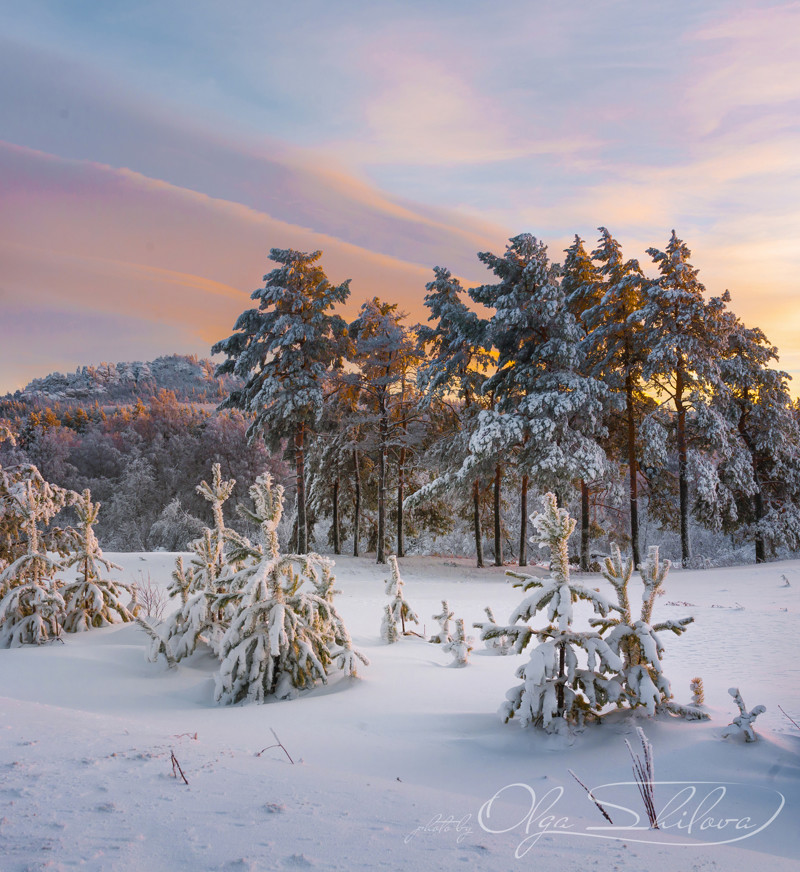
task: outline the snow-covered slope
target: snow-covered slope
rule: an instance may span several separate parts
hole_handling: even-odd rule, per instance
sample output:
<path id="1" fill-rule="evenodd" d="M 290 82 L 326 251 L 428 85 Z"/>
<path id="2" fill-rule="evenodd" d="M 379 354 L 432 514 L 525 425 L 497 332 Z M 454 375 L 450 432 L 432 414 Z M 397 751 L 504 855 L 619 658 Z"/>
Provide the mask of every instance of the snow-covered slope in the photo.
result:
<path id="1" fill-rule="evenodd" d="M 0 651 L 0 870 L 70 869 L 163 872 L 186 870 L 312 868 L 338 870 L 397 869 L 706 870 L 800 870 L 800 733 L 777 707 L 800 721 L 800 562 L 698 572 L 672 571 L 654 617 L 696 617 L 683 638 L 666 637 L 665 671 L 679 701 L 689 702 L 689 679 L 702 676 L 710 722 L 614 715 L 567 738 L 503 723 L 495 714 L 526 656 L 493 656 L 478 642 L 467 668 L 454 668 L 438 646 L 412 636 L 388 646 L 379 639 L 388 569 L 365 559 L 337 558 L 338 607 L 358 647 L 372 660 L 358 678 L 335 681 L 291 701 L 230 707 L 212 705 L 215 658 L 199 653 L 172 672 L 145 661 L 146 637 L 129 624 L 67 637 L 64 644 Z M 432 634 L 442 598 L 469 627 L 489 604 L 503 621 L 521 598 L 498 569 L 475 570 L 467 561 L 412 558 L 400 561 L 407 600 Z M 656 798 L 660 810 L 670 803 L 660 831 L 648 830 L 636 788 L 628 784 L 599 791 L 615 824 L 630 827 L 637 813 L 641 829 L 612 830 L 568 770 L 590 787 L 632 780 L 626 737 L 635 747 L 637 726 L 643 727 L 654 748 L 656 781 Z M 720 736 L 737 711 L 726 689 L 738 685 L 749 708 L 763 703 L 768 710 L 756 721 L 757 743 Z M 123 580 L 138 580 L 140 571 L 166 587 L 174 554 L 108 554 L 125 568 Z M 173 752 L 189 783 L 173 776 Z M 273 729 L 295 762 L 276 746 Z M 588 584 L 603 588 L 600 576 L 588 576 Z"/>

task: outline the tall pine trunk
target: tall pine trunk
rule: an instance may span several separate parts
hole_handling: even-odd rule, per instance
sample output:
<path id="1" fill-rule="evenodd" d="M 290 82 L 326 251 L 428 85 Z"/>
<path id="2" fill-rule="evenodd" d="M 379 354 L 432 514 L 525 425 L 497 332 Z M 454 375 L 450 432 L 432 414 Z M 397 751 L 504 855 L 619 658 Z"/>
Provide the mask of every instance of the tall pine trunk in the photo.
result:
<path id="1" fill-rule="evenodd" d="M 301 422 L 297 427 L 294 438 L 295 452 L 297 499 L 297 554 L 304 554 L 308 552 L 307 533 L 306 504 L 304 456 L 304 441 L 305 425 Z"/>
<path id="2" fill-rule="evenodd" d="M 501 501 L 501 468 L 499 464 L 495 467 L 494 486 L 494 566 L 503 566 L 500 505 Z"/>
<path id="3" fill-rule="evenodd" d="M 636 435 L 633 393 L 633 379 L 631 373 L 626 372 L 626 406 L 627 428 L 627 446 L 629 475 L 630 525 L 632 554 L 635 568 L 639 566 L 641 561 L 639 537 L 638 496 L 638 468 L 636 452 Z"/>
<path id="4" fill-rule="evenodd" d="M 528 474 L 523 474 L 521 482 L 520 501 L 521 510 L 519 548 L 519 558 L 518 565 L 522 567 L 527 565 L 527 524 L 528 520 L 527 501 L 527 495 L 529 479 Z"/>
<path id="5" fill-rule="evenodd" d="M 359 554 L 360 521 L 361 507 L 361 483 L 358 453 L 354 448 L 353 452 L 354 474 L 354 533 L 353 556 L 358 558 Z"/>
<path id="6" fill-rule="evenodd" d="M 581 479 L 581 550 L 580 563 L 582 571 L 587 572 L 590 570 L 590 551 L 589 547 L 590 539 L 590 497 L 588 485 L 586 484 L 585 480 Z"/>
<path id="7" fill-rule="evenodd" d="M 401 446 L 399 453 L 398 468 L 397 501 L 397 540 L 396 553 L 397 557 L 404 557 L 404 514 L 403 509 L 406 448 Z"/>
<path id="8" fill-rule="evenodd" d="M 484 568 L 484 561 L 481 524 L 480 515 L 480 481 L 476 479 L 473 484 L 473 523 L 476 551 L 476 562 L 477 568 Z"/>
<path id="9" fill-rule="evenodd" d="M 339 555 L 341 552 L 339 514 L 339 502 L 340 480 L 338 475 L 334 478 L 333 486 L 332 503 L 333 501 L 332 512 L 333 544 L 334 554 Z"/>
<path id="10" fill-rule="evenodd" d="M 385 399 L 382 395 L 380 402 L 380 436 L 378 482 L 378 515 L 377 548 L 376 562 L 382 564 L 386 563 L 385 545 L 386 525 L 386 483 L 387 461 L 388 425 L 388 415 L 385 403 Z"/>
<path id="11" fill-rule="evenodd" d="M 683 372 L 680 360 L 676 375 L 676 390 L 675 399 L 677 415 L 677 433 L 679 477 L 679 496 L 680 528 L 682 567 L 687 568 L 691 557 L 691 552 L 689 532 L 689 501 L 688 478 L 688 454 L 686 434 L 686 410 L 682 401 L 684 386 Z"/>
<path id="12" fill-rule="evenodd" d="M 760 533 L 757 533 L 755 539 L 755 553 L 756 563 L 764 563 L 766 560 L 766 550 L 764 538 Z M 753 503 L 757 521 L 759 521 L 764 517 L 763 498 L 760 486 L 756 486 L 758 487 L 753 497 Z"/>

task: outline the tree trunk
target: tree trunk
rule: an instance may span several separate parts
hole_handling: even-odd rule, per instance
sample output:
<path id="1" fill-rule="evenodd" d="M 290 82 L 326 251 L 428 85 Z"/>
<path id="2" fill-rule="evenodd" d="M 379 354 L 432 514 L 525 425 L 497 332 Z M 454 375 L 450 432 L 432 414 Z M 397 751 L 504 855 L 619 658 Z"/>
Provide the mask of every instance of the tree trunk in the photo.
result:
<path id="1" fill-rule="evenodd" d="M 297 520 L 298 524 L 297 549 L 297 554 L 306 554 L 308 549 L 307 540 L 306 499 L 304 473 L 304 437 L 305 427 L 304 423 L 300 423 L 296 429 L 294 441 L 295 448 L 297 502 Z"/>
<path id="2" fill-rule="evenodd" d="M 376 563 L 381 564 L 386 563 L 385 544 L 386 522 L 386 479 L 388 428 L 388 417 L 384 399 L 381 397 L 380 412 L 380 437 L 378 483 L 378 518 Z"/>
<path id="3" fill-rule="evenodd" d="M 527 497 L 529 478 L 527 474 L 523 474 L 521 484 L 520 498 L 521 512 L 520 527 L 519 550 L 519 558 L 518 565 L 522 567 L 527 565 L 527 524 L 528 520 Z"/>
<path id="4" fill-rule="evenodd" d="M 589 551 L 590 533 L 590 497 L 588 485 L 586 484 L 585 480 L 581 479 L 581 553 L 580 560 L 581 570 L 585 572 L 590 571 L 590 555 Z"/>
<path id="5" fill-rule="evenodd" d="M 686 411 L 682 401 L 682 396 L 684 384 L 682 369 L 680 365 L 677 370 L 676 383 L 677 437 L 678 445 L 680 530 L 682 565 L 685 569 L 688 565 L 691 557 L 691 551 L 689 533 L 689 503 L 688 480 L 688 455 L 686 435 Z"/>
<path id="6" fill-rule="evenodd" d="M 339 502 L 340 480 L 338 474 L 334 480 L 332 498 L 333 502 L 332 511 L 333 543 L 334 554 L 338 555 L 341 554 L 339 515 Z"/>
<path id="7" fill-rule="evenodd" d="M 766 560 L 766 550 L 763 535 L 757 534 L 755 540 L 755 553 L 756 563 L 764 563 Z M 753 498 L 754 508 L 757 521 L 760 521 L 764 517 L 763 498 L 759 485 Z"/>
<path id="8" fill-rule="evenodd" d="M 354 475 L 354 535 L 353 556 L 358 558 L 359 554 L 360 519 L 361 497 L 361 490 L 360 471 L 357 451 L 353 449 Z"/>
<path id="9" fill-rule="evenodd" d="M 495 467 L 494 486 L 494 566 L 503 566 L 503 560 L 501 530 L 500 502 L 501 492 L 501 468 L 499 464 Z"/>
<path id="10" fill-rule="evenodd" d="M 398 468 L 397 501 L 397 536 L 396 557 L 404 557 L 404 515 L 403 510 L 404 488 L 404 480 L 406 448 L 402 446 L 399 453 Z"/>
<path id="11" fill-rule="evenodd" d="M 477 479 L 473 482 L 473 521 L 476 552 L 477 568 L 485 568 L 482 543 L 482 534 L 480 516 L 480 485 Z"/>
<path id="12" fill-rule="evenodd" d="M 565 655 L 565 645 L 562 641 L 559 645 L 559 676 L 557 686 L 556 684 L 557 709 L 559 716 L 563 716 L 565 711 L 565 703 L 564 680 L 566 672 Z"/>
<path id="13" fill-rule="evenodd" d="M 629 492 L 631 544 L 634 566 L 639 567 L 641 560 L 639 537 L 638 496 L 638 468 L 636 452 L 636 438 L 633 393 L 633 380 L 631 374 L 627 373 L 626 378 L 627 447 L 629 472 Z"/>

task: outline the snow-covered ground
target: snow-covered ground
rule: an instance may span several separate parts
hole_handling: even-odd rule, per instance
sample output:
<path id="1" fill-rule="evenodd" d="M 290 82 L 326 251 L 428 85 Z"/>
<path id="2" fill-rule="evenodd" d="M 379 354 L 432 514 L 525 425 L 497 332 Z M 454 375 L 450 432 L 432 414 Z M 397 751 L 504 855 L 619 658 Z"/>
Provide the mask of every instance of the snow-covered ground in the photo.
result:
<path id="1" fill-rule="evenodd" d="M 127 625 L 70 636 L 61 644 L 0 651 L 0 871 L 81 869 L 140 872 L 306 868 L 338 870 L 661 870 L 800 870 L 800 734 L 778 707 L 800 722 L 800 561 L 703 571 L 671 571 L 654 619 L 694 615 L 695 621 L 680 639 L 668 633 L 665 669 L 679 702 L 689 702 L 689 681 L 702 676 L 710 722 L 617 714 L 568 738 L 504 723 L 495 714 L 526 656 L 492 656 L 478 641 L 467 668 L 453 668 L 440 648 L 414 636 L 386 646 L 379 637 L 387 570 L 366 558 L 337 558 L 338 606 L 358 648 L 372 660 L 359 679 L 339 680 L 289 701 L 224 708 L 212 704 L 215 658 L 199 653 L 173 671 L 145 662 L 146 639 L 139 627 Z M 475 570 L 467 560 L 411 558 L 400 561 L 407 599 L 432 634 L 442 598 L 469 627 L 489 604 L 502 622 L 522 597 L 498 569 Z M 660 831 L 649 830 L 637 790 L 630 783 L 597 790 L 618 829 L 612 830 L 569 772 L 570 768 L 590 788 L 632 780 L 626 737 L 636 747 L 636 726 L 642 726 L 654 748 L 657 806 L 664 811 Z M 107 554 L 124 567 L 123 580 L 139 580 L 141 572 L 166 587 L 174 554 Z M 749 708 L 763 703 L 768 710 L 756 721 L 757 743 L 720 736 L 737 711 L 726 689 L 738 685 Z M 189 783 L 173 776 L 173 752 Z M 274 729 L 294 763 L 275 746 Z M 606 584 L 592 575 L 591 587 Z"/>

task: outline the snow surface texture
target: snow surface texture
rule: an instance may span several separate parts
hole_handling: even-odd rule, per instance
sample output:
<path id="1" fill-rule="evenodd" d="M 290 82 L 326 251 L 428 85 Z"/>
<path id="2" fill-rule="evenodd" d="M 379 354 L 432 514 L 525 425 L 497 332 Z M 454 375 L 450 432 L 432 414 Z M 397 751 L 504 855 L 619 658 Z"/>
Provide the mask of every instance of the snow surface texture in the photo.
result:
<path id="1" fill-rule="evenodd" d="M 658 602 L 660 616 L 694 616 L 693 631 L 667 647 L 664 663 L 678 702 L 689 702 L 691 678 L 702 675 L 709 722 L 689 722 L 669 716 L 615 713 L 604 723 L 564 737 L 503 724 L 496 711 L 525 654 L 499 657 L 480 647 L 471 653 L 469 669 L 451 669 L 439 647 L 415 636 L 389 646 L 378 637 L 386 571 L 368 558 L 336 558 L 338 605 L 354 641 L 372 660 L 358 681 L 344 678 L 285 702 L 221 707 L 213 705 L 215 658 L 199 650 L 173 671 L 146 662 L 147 639 L 138 625 L 126 624 L 65 636 L 65 642 L 0 651 L 0 870 L 82 870 L 93 872 L 188 872 L 293 869 L 349 870 L 579 870 L 745 872 L 797 872 L 800 868 L 800 733 L 780 712 L 800 716 L 800 669 L 796 655 L 800 611 L 800 561 L 704 571 L 671 570 L 668 595 L 682 605 Z M 640 725 L 653 745 L 656 780 L 691 782 L 698 791 L 692 802 L 668 815 L 659 832 L 626 830 L 616 840 L 591 827 L 609 826 L 568 770 L 590 788 L 633 780 L 625 739 L 634 739 Z M 467 625 L 484 618 L 487 602 L 499 616 L 510 614 L 520 598 L 498 567 L 478 571 L 466 561 L 408 557 L 400 562 L 406 593 L 421 615 L 436 614 L 444 598 Z M 720 737 L 737 710 L 727 689 L 735 682 L 745 699 L 766 705 L 754 744 Z M 135 581 L 141 569 L 166 588 L 175 559 L 174 553 L 106 555 L 123 566 L 122 581 Z M 713 845 L 749 834 L 731 823 L 721 829 L 707 825 L 710 818 L 750 819 L 760 825 L 774 814 L 782 795 L 786 804 L 771 824 L 742 841 Z M 646 818 L 635 785 L 610 799 Z M 724 781 L 728 792 L 714 810 L 698 811 L 702 797 Z M 662 808 L 674 797 L 674 787 L 656 783 L 656 805 Z M 608 597 L 614 592 L 598 574 L 580 577 Z M 630 826 L 634 818 L 606 805 L 615 824 Z M 566 820 L 560 829 L 552 823 L 539 838 L 546 813 Z M 589 620 L 589 608 L 576 604 L 576 624 Z M 190 783 L 173 776 L 172 752 Z M 295 762 L 289 758 L 275 743 L 272 728 Z M 531 815 L 532 794 L 540 806 Z"/>

